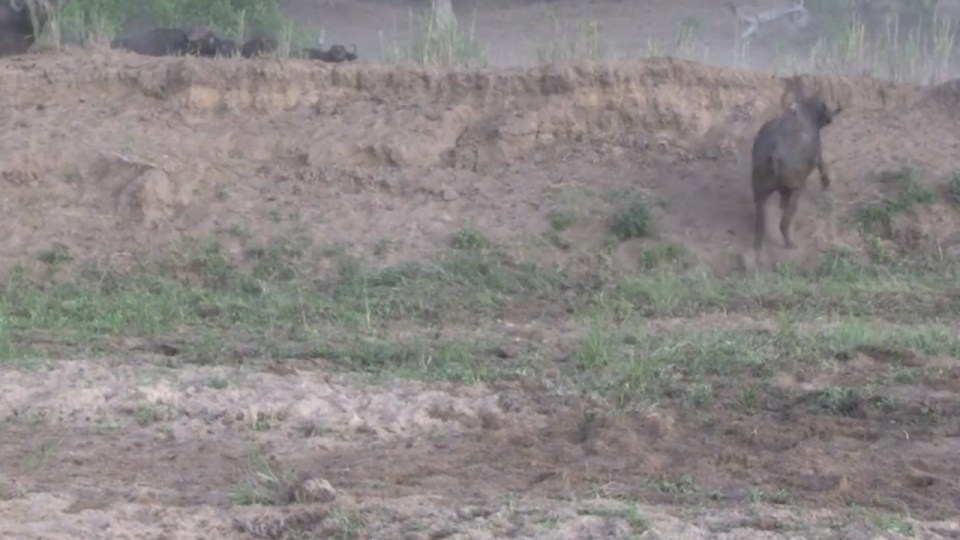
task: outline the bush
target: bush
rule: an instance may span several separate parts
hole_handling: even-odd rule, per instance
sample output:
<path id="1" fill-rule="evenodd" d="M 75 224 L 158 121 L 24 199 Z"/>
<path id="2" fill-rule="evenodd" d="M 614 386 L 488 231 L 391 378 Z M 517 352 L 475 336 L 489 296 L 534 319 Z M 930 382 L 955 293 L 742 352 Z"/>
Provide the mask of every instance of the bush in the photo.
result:
<path id="1" fill-rule="evenodd" d="M 620 209 L 613 217 L 610 227 L 615 236 L 621 240 L 628 240 L 632 238 L 651 237 L 654 233 L 653 217 L 650 210 L 646 202 L 642 200 L 634 200 Z"/>

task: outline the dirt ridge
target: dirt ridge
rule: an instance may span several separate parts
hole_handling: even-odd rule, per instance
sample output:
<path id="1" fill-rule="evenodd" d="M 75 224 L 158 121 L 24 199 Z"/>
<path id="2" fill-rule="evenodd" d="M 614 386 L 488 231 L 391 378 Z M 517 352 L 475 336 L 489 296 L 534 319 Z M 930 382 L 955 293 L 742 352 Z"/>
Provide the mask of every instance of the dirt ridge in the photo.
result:
<path id="1" fill-rule="evenodd" d="M 292 204 L 317 237 L 336 239 L 350 231 L 350 245 L 383 240 L 374 224 L 389 220 L 394 231 L 408 231 L 399 253 L 435 248 L 463 218 L 486 225 L 492 237 L 530 230 L 515 221 L 532 219 L 526 205 L 537 206 L 558 178 L 606 188 L 636 186 L 686 205 L 692 193 L 719 190 L 702 204 L 724 201 L 719 210 L 693 207 L 663 231 L 682 235 L 695 252 L 705 246 L 732 261 L 729 235 L 700 239 L 688 231 L 738 231 L 747 226 L 748 199 L 722 190 L 744 191 L 744 159 L 754 130 L 779 107 L 785 79 L 767 74 L 718 68 L 672 58 L 517 69 L 442 72 L 424 68 L 364 65 L 333 66 L 290 60 L 154 59 L 112 52 L 69 52 L 16 58 L 0 64 L 4 87 L 2 117 L 13 127 L 0 137 L 0 176 L 8 186 L 2 209 L 12 216 L 23 210 L 58 211 L 58 219 L 28 217 L 7 223 L 0 258 L 11 263 L 50 241 L 64 243 L 74 252 L 93 253 L 108 243 L 130 253 L 159 247 L 179 238 L 242 225 L 239 220 L 262 219 Z M 903 153 L 898 117 L 941 110 L 952 90 L 948 85 L 932 90 L 861 78 L 805 74 L 799 82 L 847 109 L 827 138 L 842 137 L 831 158 L 851 162 L 839 165 L 837 175 L 868 174 L 852 161 L 878 162 L 857 148 L 863 142 Z M 942 135 L 954 131 L 953 121 L 939 114 L 910 152 L 949 168 L 954 152 Z M 865 191 L 845 179 L 838 188 L 838 200 Z M 691 175 L 676 166 L 702 162 L 711 175 Z M 817 229 L 813 235 L 827 242 L 838 235 Z M 523 185 L 503 181 L 504 175 L 522 175 Z M 504 222 L 504 210 L 516 215 Z"/>
<path id="2" fill-rule="evenodd" d="M 349 139 L 368 142 L 334 150 L 337 145 L 324 144 L 328 152 L 311 152 L 310 162 L 348 162 L 355 165 L 430 166 L 442 164 L 478 167 L 516 158 L 541 145 L 562 142 L 604 141 L 627 147 L 676 146 L 687 149 L 718 144 L 717 137 L 741 140 L 778 106 L 785 79 L 756 72 L 730 70 L 670 58 L 501 70 L 443 71 L 426 68 L 368 65 L 332 66 L 293 60 L 143 59 L 111 52 L 93 55 L 61 54 L 35 62 L 22 61 L 6 64 L 0 74 L 6 83 L 5 103 L 18 106 L 38 105 L 54 98 L 64 85 L 88 100 L 130 99 L 132 92 L 140 106 L 195 117 L 227 110 L 246 115 L 257 113 L 270 115 L 311 107 L 318 117 L 332 116 L 350 129 Z M 828 100 L 863 110 L 909 107 L 924 95 L 921 89 L 864 78 L 818 75 L 801 77 L 806 88 L 820 91 Z M 382 127 L 409 132 L 407 141 L 386 143 L 376 134 Z M 372 109 L 382 124 L 371 132 L 351 119 Z M 413 125 L 411 116 L 428 121 L 430 127 Z M 315 140 L 328 135 L 316 133 Z"/>

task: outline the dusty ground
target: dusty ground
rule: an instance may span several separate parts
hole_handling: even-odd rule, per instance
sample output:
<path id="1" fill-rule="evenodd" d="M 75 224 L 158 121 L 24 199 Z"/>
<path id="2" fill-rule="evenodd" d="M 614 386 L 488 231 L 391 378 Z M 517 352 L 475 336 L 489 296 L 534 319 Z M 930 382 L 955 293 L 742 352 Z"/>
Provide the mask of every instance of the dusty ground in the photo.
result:
<path id="1" fill-rule="evenodd" d="M 69 51 L 0 61 L 2 95 L 0 269 L 11 280 L 17 265 L 45 280 L 69 281 L 95 265 L 119 271 L 182 254 L 184 240 L 218 237 L 232 263 L 250 263 L 252 246 L 285 239 L 304 242 L 298 271 L 327 298 L 325 284 L 344 275 L 343 256 L 375 271 L 442 257 L 457 231 L 478 230 L 520 265 L 535 264 L 571 277 L 567 290 L 508 302 L 482 296 L 458 311 L 434 311 L 428 294 L 372 318 L 365 289 L 359 312 L 383 339 L 468 339 L 494 345 L 476 359 L 480 366 L 523 363 L 505 377 L 372 377 L 343 370 L 347 355 L 324 350 L 290 353 L 287 342 L 310 341 L 291 331 L 264 362 L 254 344 L 224 343 L 216 366 L 181 359 L 190 328 L 133 332 L 92 347 L 69 334 L 75 323 L 42 319 L 40 312 L 86 314 L 76 297 L 55 295 L 42 302 L 4 294 L 0 401 L 0 534 L 15 538 L 959 538 L 960 468 L 958 461 L 960 366 L 947 336 L 957 324 L 956 290 L 887 285 L 906 296 L 866 298 L 853 307 L 839 301 L 795 324 L 798 347 L 783 347 L 783 305 L 768 305 L 759 289 L 748 303 L 713 304 L 707 313 L 685 313 L 681 302 L 658 290 L 627 317 L 616 304 L 603 322 L 633 336 L 620 340 L 639 349 L 638 337 L 679 340 L 657 351 L 666 361 L 704 360 L 707 380 L 667 379 L 662 388 L 621 385 L 619 399 L 566 375 L 591 339 L 580 312 L 568 309 L 601 271 L 614 280 L 646 275 L 652 252 L 677 246 L 713 279 L 739 275 L 750 245 L 752 210 L 745 157 L 753 133 L 781 99 L 782 79 L 671 60 L 609 62 L 605 65 L 448 72 L 370 65 L 330 66 L 288 61 L 147 59 L 108 51 Z M 956 86 L 908 87 L 867 79 L 812 75 L 803 82 L 847 109 L 823 134 L 835 181 L 830 204 L 813 181 L 797 220 L 798 251 L 787 252 L 771 229 L 763 268 L 780 261 L 810 270 L 841 249 L 952 264 L 960 253 L 960 215 L 945 197 L 892 221 L 880 236 L 865 238 L 854 221 L 858 208 L 896 191 L 884 174 L 909 164 L 922 168 L 919 185 L 935 194 L 960 166 Z M 905 336 L 907 347 L 854 347 L 816 356 L 850 310 Z M 620 203 L 640 195 L 651 203 L 656 237 L 613 242 L 607 225 Z M 534 4 L 498 13 L 479 30 L 484 40 L 533 19 Z M 239 325 L 227 312 L 243 302 L 228 291 L 224 305 L 170 304 Z M 348 326 L 335 313 L 310 343 L 336 342 Z M 632 2 L 579 4 L 629 26 L 622 13 Z M 445 360 L 436 354 L 398 354 L 426 373 Z M 850 324 L 844 342 L 869 343 L 877 329 Z M 723 379 L 721 361 L 737 362 L 750 355 L 748 369 Z M 711 352 L 690 353 L 697 335 L 719 336 Z M 99 313 L 101 328 L 121 328 L 122 313 Z M 211 271 L 185 259 L 177 269 L 189 278 Z M 738 349 L 723 337 L 734 331 L 753 348 Z M 261 277 L 257 294 L 269 295 L 273 276 Z M 345 18 L 372 6 L 338 6 Z M 147 353 L 160 333 L 167 348 Z M 709 400 L 694 390 L 709 383 Z M 32 353 L 12 355 L 9 343 Z"/>
<path id="2" fill-rule="evenodd" d="M 314 371 L 282 375 L 217 368 L 167 369 L 144 357 L 98 361 L 72 360 L 28 373 L 5 371 L 2 385 L 4 414 L 2 533 L 12 538 L 71 538 L 78 537 L 185 538 L 265 537 L 270 526 L 293 537 L 316 537 L 419 538 L 629 538 L 649 527 L 646 538 L 872 538 L 877 526 L 860 511 L 835 509 L 849 503 L 899 512 L 904 505 L 934 517 L 956 515 L 956 367 L 950 367 L 953 382 L 921 398 L 916 388 L 901 388 L 952 420 L 946 426 L 927 428 L 920 408 L 901 417 L 828 417 L 807 406 L 782 403 L 754 415 L 647 409 L 622 416 L 592 415 L 583 405 L 556 397 L 539 385 L 462 386 L 391 383 L 371 388 L 358 381 Z M 911 529 L 925 538 L 954 537 L 960 530 L 955 521 L 915 523 Z M 280 509 L 234 505 L 238 497 L 254 498 L 261 488 L 264 498 L 289 497 Z M 864 356 L 841 379 L 881 361 Z M 323 479 L 333 484 L 336 496 L 309 486 Z M 279 488 L 256 474 L 285 482 Z M 795 500 L 777 500 L 788 491 Z M 779 485 L 782 492 L 759 489 Z"/>

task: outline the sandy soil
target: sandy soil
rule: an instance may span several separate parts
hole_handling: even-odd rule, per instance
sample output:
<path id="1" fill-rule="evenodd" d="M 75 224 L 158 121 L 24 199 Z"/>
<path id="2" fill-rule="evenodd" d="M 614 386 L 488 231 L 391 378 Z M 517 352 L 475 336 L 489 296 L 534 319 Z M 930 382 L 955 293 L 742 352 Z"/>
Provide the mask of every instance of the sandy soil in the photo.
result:
<path id="1" fill-rule="evenodd" d="M 771 403 L 755 416 L 720 410 L 705 418 L 692 411 L 650 408 L 614 416 L 540 381 L 522 380 L 491 386 L 369 381 L 316 369 L 278 373 L 219 367 L 169 366 L 159 357 L 142 355 L 103 359 L 76 358 L 0 368 L 0 535 L 10 538 L 675 538 L 732 539 L 900 537 L 897 532 L 881 532 L 854 508 L 911 509 L 912 533 L 921 538 L 960 538 L 960 523 L 948 520 L 960 507 L 957 406 L 960 372 L 952 359 L 939 359 L 940 379 L 897 386 L 902 406 L 895 418 L 856 403 L 841 417 L 818 414 L 800 402 Z M 658 241 L 678 243 L 720 276 L 739 271 L 751 240 L 752 207 L 745 157 L 753 133 L 778 105 L 784 82 L 765 73 L 733 71 L 675 60 L 613 61 L 600 66 L 539 67 L 453 72 L 361 64 L 336 66 L 277 60 L 150 59 L 98 49 L 6 58 L 0 62 L 1 157 L 0 270 L 5 276 L 16 263 L 43 269 L 36 255 L 62 245 L 74 259 L 65 276 L 91 260 L 120 267 L 176 250 L 181 239 L 234 231 L 255 237 L 306 235 L 315 251 L 337 248 L 379 266 L 426 258 L 446 247 L 450 234 L 469 224 L 526 257 L 576 272 L 607 251 L 607 220 L 619 193 L 642 193 L 657 201 Z M 853 209 L 884 191 L 877 174 L 910 162 L 927 167 L 926 182 L 938 182 L 960 167 L 956 84 L 927 89 L 836 76 L 809 76 L 803 83 L 847 109 L 823 135 L 835 180 L 831 206 L 816 187 L 809 191 L 796 222 L 799 250 L 786 252 L 771 229 L 766 258 L 815 265 L 827 250 L 863 244 L 848 219 Z M 938 202 L 921 216 L 895 224 L 888 243 L 935 246 L 945 258 L 960 256 L 960 215 Z M 492 44 L 530 24 L 544 24 L 542 4 L 503 5 L 484 13 L 479 36 Z M 846 370 L 806 381 L 778 380 L 785 389 L 855 386 L 896 358 L 863 353 Z M 557 3 L 561 18 L 594 11 L 624 27 L 609 34 L 631 35 L 632 18 L 650 2 Z M 406 6 L 333 2 L 337 20 L 405 16 Z M 643 240 L 617 244 L 608 261 L 620 273 L 640 271 Z M 580 218 L 564 235 L 564 248 L 545 240 L 551 210 L 573 210 Z M 752 489 L 758 485 L 789 485 L 795 505 L 779 505 Z M 359 37 L 329 24 L 327 41 L 377 42 L 376 28 Z M 684 9 L 723 10 L 681 0 L 655 27 L 686 16 Z M 491 54 L 501 64 L 522 64 L 531 58 L 504 48 Z M 704 504 L 692 506 L 684 486 L 686 477 L 697 477 Z M 237 497 L 259 497 L 283 504 L 236 505 Z M 703 15 L 722 37 L 728 23 Z M 948 419 L 930 427 L 929 414 Z M 333 271 L 320 260 L 317 276 Z"/>
<path id="2" fill-rule="evenodd" d="M 640 524 L 650 529 L 643 538 L 873 538 L 876 532 L 863 517 L 830 507 L 853 501 L 896 511 L 904 504 L 931 516 L 956 507 L 956 426 L 924 429 L 921 404 L 956 419 L 957 370 L 948 386 L 933 391 L 904 386 L 898 393 L 915 398 L 918 407 L 895 417 L 867 414 L 831 418 L 786 402 L 754 416 L 721 413 L 705 417 L 651 408 L 620 416 L 592 412 L 576 400 L 563 399 L 533 381 L 489 387 L 393 383 L 371 386 L 355 379 L 316 372 L 273 374 L 221 368 L 170 369 L 149 357 L 95 361 L 58 362 L 29 371 L 4 370 L 0 408 L 5 438 L 0 450 L 5 472 L 0 488 L 0 532 L 10 538 L 125 538 L 334 537 L 362 524 L 364 538 L 629 538 Z M 687 476 L 696 477 L 715 509 L 675 508 Z M 787 507 L 760 501 L 750 487 L 767 482 L 788 486 L 799 500 Z M 921 514 L 912 529 L 924 538 L 954 537 L 960 530 L 956 522 L 926 521 Z M 864 375 L 881 361 L 864 355 L 845 372 L 803 384 L 814 387 Z M 287 504 L 279 507 L 234 505 L 238 497 L 253 497 L 252 481 Z"/>

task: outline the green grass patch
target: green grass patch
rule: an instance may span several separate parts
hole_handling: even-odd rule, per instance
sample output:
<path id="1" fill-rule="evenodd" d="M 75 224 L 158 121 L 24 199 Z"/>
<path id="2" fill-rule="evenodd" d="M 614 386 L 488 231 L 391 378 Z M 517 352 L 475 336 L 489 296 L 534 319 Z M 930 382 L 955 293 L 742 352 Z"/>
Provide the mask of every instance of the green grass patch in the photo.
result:
<path id="1" fill-rule="evenodd" d="M 882 183 L 893 185 L 896 189 L 896 194 L 892 197 L 864 206 L 857 212 L 855 219 L 864 232 L 890 237 L 893 219 L 898 215 L 912 211 L 918 206 L 927 205 L 935 201 L 936 195 L 933 191 L 921 185 L 917 180 L 915 171 L 910 168 L 905 168 L 880 177 Z"/>
<path id="2" fill-rule="evenodd" d="M 713 392 L 723 386 L 747 405 L 756 406 L 756 395 L 748 396 L 740 386 L 744 375 L 763 379 L 781 371 L 801 371 L 839 362 L 857 350 L 907 350 L 922 354 L 960 357 L 960 339 L 952 325 L 931 323 L 919 325 L 892 324 L 882 321 L 849 317 L 826 320 L 794 320 L 785 315 L 773 330 L 765 324 L 744 322 L 728 328 L 719 323 L 703 329 L 692 326 L 670 331 L 634 330 L 642 324 L 634 318 L 618 324 L 603 318 L 608 314 L 600 313 L 592 328 L 581 340 L 577 355 L 583 383 L 600 388 L 620 405 L 636 401 L 654 401 L 665 398 L 686 399 L 696 406 L 706 406 L 713 398 Z M 816 405 L 827 412 L 843 414 L 857 401 L 857 394 L 848 388 L 836 388 L 815 396 Z"/>
<path id="3" fill-rule="evenodd" d="M 46 346 L 31 349 L 34 344 L 53 344 L 94 352 L 110 352 L 120 338 L 133 336 L 174 345 L 185 359 L 207 363 L 234 362 L 243 357 L 288 358 L 317 357 L 336 358 L 345 368 L 369 371 L 398 370 L 459 380 L 476 380 L 495 370 L 481 361 L 477 352 L 488 345 L 474 341 L 425 339 L 431 333 L 422 331 L 399 338 L 389 333 L 394 328 L 426 329 L 438 325 L 469 326 L 479 320 L 490 323 L 510 306 L 551 296 L 564 284 L 560 274 L 508 258 L 473 228 L 456 234 L 451 249 L 430 261 L 377 270 L 369 269 L 356 260 L 341 255 L 338 273 L 322 281 L 314 280 L 302 241 L 282 239 L 246 248 L 243 262 L 233 261 L 218 241 L 185 242 L 181 252 L 166 260 L 124 274 L 91 266 L 68 281 L 54 284 L 30 279 L 22 272 L 14 272 L 0 291 L 0 354 L 9 359 L 42 352 Z"/>
<path id="4" fill-rule="evenodd" d="M 953 300 L 960 291 L 958 269 L 948 265 L 935 268 L 915 268 L 906 264 L 866 265 L 852 261 L 845 253 L 829 255 L 819 268 L 801 272 L 785 268 L 778 273 L 767 273 L 757 276 L 716 279 L 696 271 L 680 272 L 670 269 L 632 276 L 610 285 L 603 293 L 589 298 L 590 305 L 619 314 L 640 314 L 650 317 L 673 317 L 715 313 L 788 311 L 803 316 L 826 314 L 861 317 L 875 317 L 893 321 L 910 322 L 957 316 L 960 312 L 960 306 Z"/>
<path id="5" fill-rule="evenodd" d="M 778 272 L 721 279 L 670 264 L 683 255 L 680 246 L 651 243 L 651 270 L 626 277 L 578 271 L 577 277 L 510 256 L 475 227 L 465 227 L 452 236 L 449 247 L 430 259 L 376 269 L 342 252 L 320 249 L 301 236 L 283 237 L 261 244 L 245 238 L 239 261 L 216 240 L 187 241 L 175 255 L 124 273 L 92 266 L 54 284 L 46 276 L 14 272 L 0 289 L 0 357 L 13 360 L 73 352 L 115 354 L 132 337 L 182 361 L 228 365 L 261 360 L 323 360 L 343 369 L 382 376 L 399 376 L 471 383 L 536 371 L 544 358 L 567 357 L 562 376 L 622 402 L 667 398 L 680 399 L 698 409 L 733 401 L 745 410 L 758 411 L 765 400 L 763 379 L 778 369 L 803 370 L 848 359 L 861 348 L 931 355 L 960 356 L 955 324 L 960 318 L 960 274 L 955 266 L 914 267 L 909 262 L 879 266 L 840 252 L 828 257 L 822 266 L 804 271 L 783 267 Z M 514 325 L 532 322 L 544 329 L 542 338 L 503 337 L 505 322 Z M 815 400 L 822 411 L 844 411 L 842 392 Z M 691 318 L 657 331 L 646 329 L 649 319 Z M 730 381 L 744 375 L 759 378 L 731 396 Z M 321 278 L 315 274 L 317 259 L 339 264 Z M 573 339 L 557 340 L 552 328 L 574 329 Z M 44 264 L 73 266 L 81 263 L 54 256 Z M 227 380 L 210 380 L 212 390 L 228 387 Z"/>

